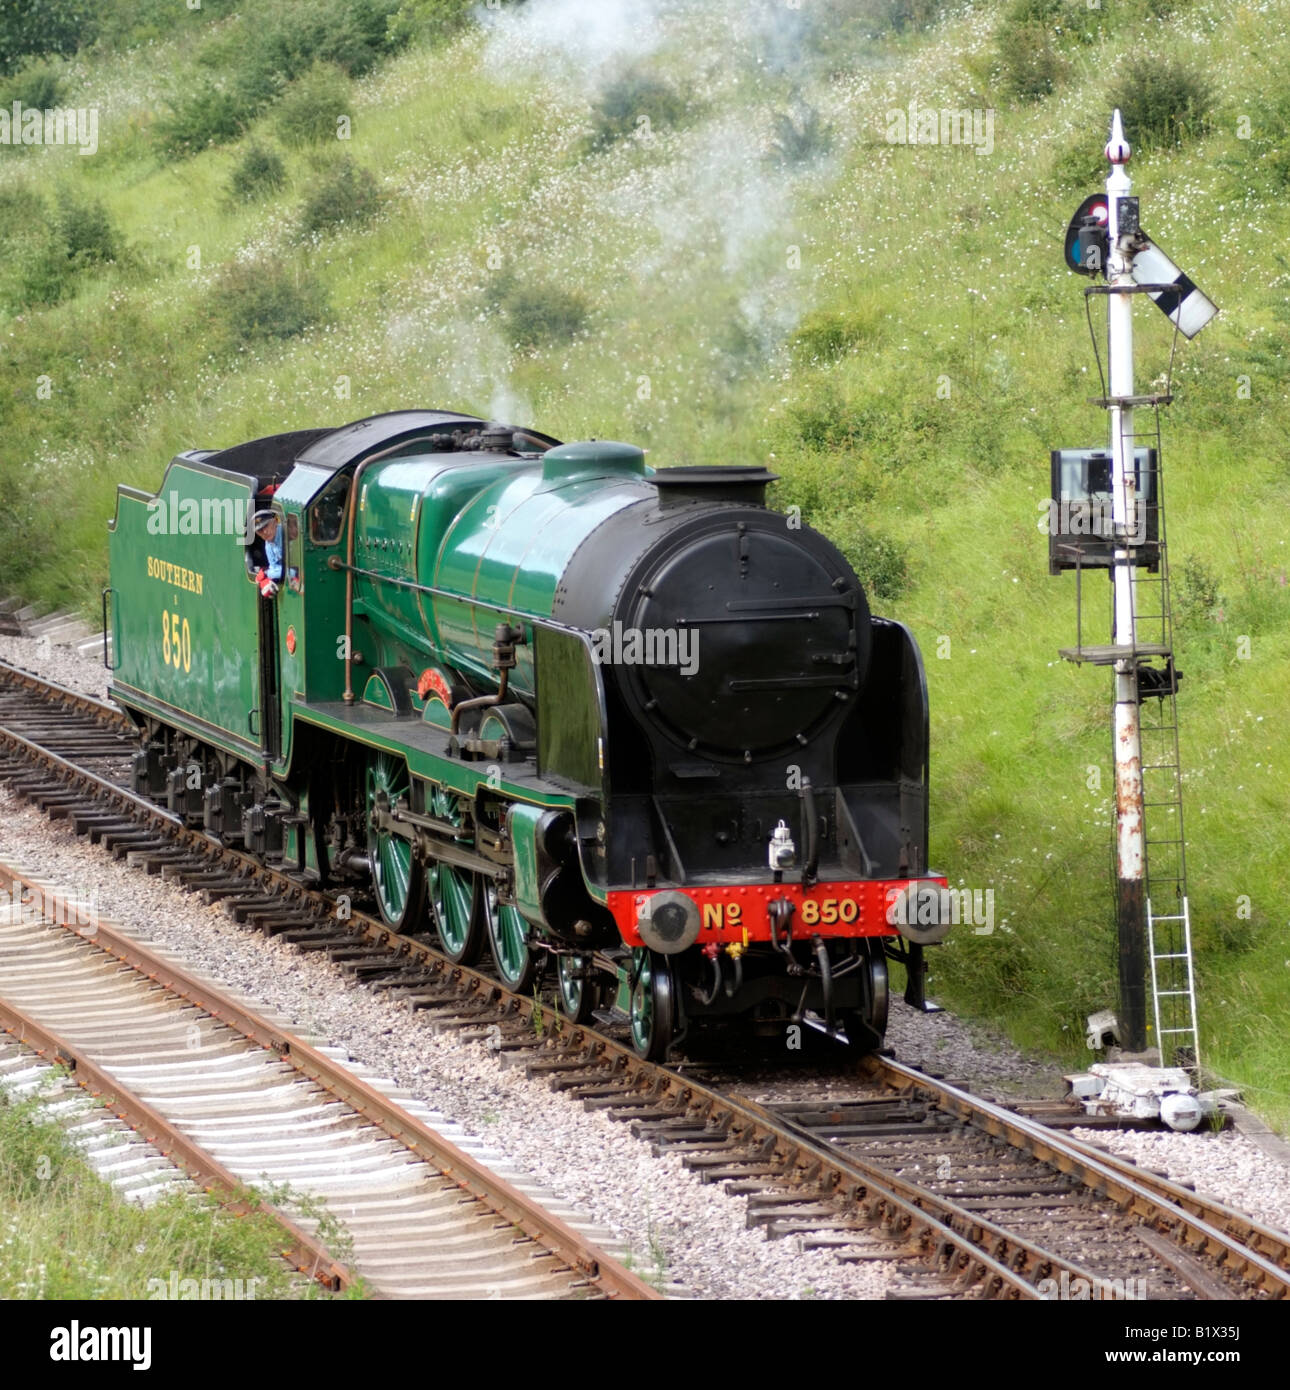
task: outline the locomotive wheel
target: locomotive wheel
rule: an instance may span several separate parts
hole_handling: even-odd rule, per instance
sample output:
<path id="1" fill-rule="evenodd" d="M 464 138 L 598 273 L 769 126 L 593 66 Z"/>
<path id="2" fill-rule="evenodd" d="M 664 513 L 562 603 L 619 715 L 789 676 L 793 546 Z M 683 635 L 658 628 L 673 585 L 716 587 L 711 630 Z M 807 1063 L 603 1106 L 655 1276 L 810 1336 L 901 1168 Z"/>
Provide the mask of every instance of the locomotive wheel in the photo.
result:
<path id="1" fill-rule="evenodd" d="M 592 979 L 581 972 L 593 970 L 590 958 L 561 954 L 557 958 L 557 999 L 561 1013 L 574 1024 L 584 1024 L 591 1019 L 596 998 L 596 990 Z"/>
<path id="2" fill-rule="evenodd" d="M 369 827 L 367 846 L 376 901 L 383 920 L 396 931 L 414 930 L 420 925 L 424 912 L 426 882 L 423 867 L 414 861 L 411 844 L 398 836 Z M 409 779 L 406 765 L 401 758 L 379 753 L 369 762 L 366 778 L 366 803 L 369 810 L 386 809 L 409 791 Z"/>
<path id="3" fill-rule="evenodd" d="M 673 979 L 670 963 L 663 954 L 639 947 L 633 954 L 633 987 L 631 991 L 629 1013 L 631 1036 L 634 1049 L 644 1060 L 657 1062 L 665 1059 L 672 1040 L 675 1023 Z"/>
<path id="4" fill-rule="evenodd" d="M 482 890 L 477 874 L 454 866 L 433 862 L 428 871 L 430 905 L 441 948 L 455 964 L 474 965 L 482 951 L 484 934 L 478 902 Z M 452 795 L 436 788 L 431 794 L 430 813 L 438 818 L 460 825 L 461 817 Z"/>
<path id="5" fill-rule="evenodd" d="M 489 882 L 483 893 L 488 939 L 498 977 L 507 988 L 517 993 L 529 993 L 538 972 L 538 956 L 527 944 L 528 923 L 516 907 L 499 901 L 495 883 Z"/>
<path id="6" fill-rule="evenodd" d="M 865 999 L 863 1008 L 845 1011 L 842 1020 L 851 1049 L 859 1053 L 866 1054 L 876 1051 L 883 1044 L 888 1018 L 888 970 L 884 946 L 881 938 L 873 938 L 868 942 L 869 961 L 866 978 Z"/>

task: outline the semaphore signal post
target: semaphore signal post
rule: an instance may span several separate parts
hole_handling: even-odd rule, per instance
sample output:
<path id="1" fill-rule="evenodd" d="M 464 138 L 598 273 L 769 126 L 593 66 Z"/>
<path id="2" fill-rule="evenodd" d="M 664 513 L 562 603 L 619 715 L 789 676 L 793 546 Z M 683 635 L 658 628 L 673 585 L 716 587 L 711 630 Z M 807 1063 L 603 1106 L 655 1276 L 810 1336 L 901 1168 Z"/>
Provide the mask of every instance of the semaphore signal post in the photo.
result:
<path id="1" fill-rule="evenodd" d="M 1061 651 L 1070 660 L 1111 667 L 1114 674 L 1113 747 L 1115 793 L 1116 909 L 1119 956 L 1119 1042 L 1129 1055 L 1159 1048 L 1161 1062 L 1196 1066 L 1197 1046 L 1175 703 L 1179 674 L 1174 667 L 1157 414 L 1169 394 L 1135 395 L 1132 315 L 1135 294 L 1146 294 L 1189 339 L 1216 313 L 1215 307 L 1143 232 L 1127 166 L 1131 153 L 1117 109 L 1105 153 L 1111 167 L 1104 191 L 1081 204 L 1067 231 L 1065 251 L 1068 268 L 1106 282 L 1090 286 L 1085 293 L 1107 298 L 1105 394 L 1094 402 L 1109 411 L 1109 448 L 1055 450 L 1052 461 L 1053 515 L 1068 516 L 1072 505 L 1094 521 L 1077 532 L 1055 528 L 1050 544 L 1050 571 L 1076 569 L 1079 645 Z M 1081 572 L 1089 568 L 1109 569 L 1112 596 L 1110 644 L 1084 645 Z M 1135 409 L 1151 411 L 1151 430 L 1135 427 Z M 1158 699 L 1160 715 L 1144 724 L 1143 705 Z M 1149 585 L 1157 600 L 1143 611 L 1139 590 Z M 1147 976 L 1151 979 L 1154 1028 L 1148 1020 Z"/>

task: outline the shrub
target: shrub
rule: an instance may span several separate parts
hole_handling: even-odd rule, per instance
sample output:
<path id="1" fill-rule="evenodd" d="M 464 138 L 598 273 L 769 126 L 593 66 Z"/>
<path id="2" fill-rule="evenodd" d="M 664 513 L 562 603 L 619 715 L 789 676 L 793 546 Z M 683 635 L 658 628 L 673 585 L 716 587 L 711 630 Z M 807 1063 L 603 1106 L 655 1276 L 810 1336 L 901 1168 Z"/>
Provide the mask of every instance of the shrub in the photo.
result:
<path id="1" fill-rule="evenodd" d="M 788 165 L 804 163 L 824 155 L 832 146 L 833 128 L 821 120 L 818 111 L 809 106 L 800 105 L 794 113 L 777 113 L 772 148 L 779 162 Z"/>
<path id="2" fill-rule="evenodd" d="M 874 0 L 870 7 L 881 30 L 893 30 L 900 33 L 911 32 L 921 32 L 929 28 L 939 20 L 943 7 L 944 0 Z"/>
<path id="3" fill-rule="evenodd" d="M 1026 101 L 1038 100 L 1050 94 L 1060 83 L 1067 71 L 1067 64 L 1055 46 L 1051 32 L 1045 24 L 1029 22 L 1010 27 L 999 39 L 996 56 L 1001 88 L 1006 97 Z"/>
<path id="4" fill-rule="evenodd" d="M 346 224 L 360 225 L 369 221 L 379 212 L 383 199 L 375 178 L 367 169 L 357 165 L 346 155 L 337 162 L 334 167 L 314 184 L 306 196 L 300 213 L 299 234 L 305 238 L 330 232 Z"/>
<path id="5" fill-rule="evenodd" d="M 1085 42 L 1094 41 L 1100 33 L 1105 13 L 1100 5 L 1092 7 L 1081 0 L 1013 0 L 1005 12 L 1003 23 L 1006 32 L 1023 26 L 1034 25 L 1047 29 L 1053 36 L 1073 36 Z"/>
<path id="6" fill-rule="evenodd" d="M 15 75 L 0 86 L 0 107 L 9 109 L 16 100 L 24 107 L 46 110 L 59 106 L 63 88 L 61 67 L 45 59 L 25 63 Z"/>
<path id="7" fill-rule="evenodd" d="M 189 94 L 172 103 L 170 112 L 157 122 L 158 137 L 167 156 L 176 159 L 191 156 L 213 145 L 222 144 L 239 136 L 248 120 L 255 114 L 239 92 L 215 86 L 213 82 L 205 81 Z"/>
<path id="8" fill-rule="evenodd" d="M 1107 163 L 1103 150 L 1104 142 L 1082 137 L 1068 142 L 1057 152 L 1052 169 L 1052 176 L 1059 187 L 1086 193 L 1103 185 L 1107 174 Z"/>
<path id="9" fill-rule="evenodd" d="M 585 326 L 588 310 L 585 299 L 577 293 L 550 286 L 526 286 L 510 285 L 503 290 L 500 303 L 506 317 L 508 331 L 511 342 L 518 347 L 531 348 L 571 339 Z"/>
<path id="10" fill-rule="evenodd" d="M 1183 561 L 1180 574 L 1173 580 L 1174 604 L 1179 625 L 1193 626 L 1214 620 L 1222 601 L 1217 576 L 1201 558 L 1189 554 Z"/>
<path id="11" fill-rule="evenodd" d="M 874 314 L 859 310 L 848 312 L 830 312 L 820 310 L 807 315 L 793 339 L 793 346 L 802 356 L 819 361 L 835 360 L 844 356 L 863 340 L 874 335 L 877 320 Z"/>
<path id="12" fill-rule="evenodd" d="M 80 265 L 113 261 L 118 252 L 118 238 L 103 204 L 97 200 L 68 196 L 63 199 L 57 215 L 57 228 L 69 259 Z"/>
<path id="13" fill-rule="evenodd" d="M 858 511 L 846 511 L 824 523 L 828 534 L 846 555 L 870 595 L 883 600 L 897 600 L 908 590 L 910 583 L 908 559 L 905 548 L 887 533 L 872 530 Z"/>
<path id="14" fill-rule="evenodd" d="M 39 218 L 39 224 L 25 222 L 5 231 L 5 242 L 16 250 L 16 284 L 9 297 L 21 305 L 52 305 L 69 295 L 80 272 L 88 267 L 114 261 L 120 252 L 119 238 L 103 205 L 96 200 L 62 195 L 51 220 L 47 216 L 43 199 L 33 200 L 29 191 L 19 191 L 11 201 L 5 217 Z"/>
<path id="15" fill-rule="evenodd" d="M 239 202 L 251 202 L 268 193 L 279 190 L 285 186 L 287 179 L 286 169 L 282 157 L 273 148 L 250 143 L 230 176 L 229 191 L 233 199 Z"/>
<path id="16" fill-rule="evenodd" d="M 19 312 L 28 305 L 51 303 L 61 297 L 68 274 L 68 266 L 53 225 L 45 198 L 36 187 L 19 181 L 0 188 L 0 239 L 6 254 L 0 261 L 0 305 L 10 312 Z"/>
<path id="17" fill-rule="evenodd" d="M 442 41 L 463 29 L 469 22 L 477 0 L 403 0 L 396 12 L 389 17 L 387 31 L 391 43 L 396 46 L 411 41 L 431 43 Z"/>
<path id="18" fill-rule="evenodd" d="M 1186 138 L 1205 133 L 1209 128 L 1213 88 L 1208 78 L 1199 70 L 1171 57 L 1143 53 L 1132 58 L 1112 86 L 1107 99 L 1121 110 L 1130 145 L 1157 147 L 1180 144 Z"/>
<path id="19" fill-rule="evenodd" d="M 69 262 L 62 246 L 56 236 L 50 235 L 27 250 L 19 265 L 15 307 L 30 305 L 45 306 L 58 303 L 68 291 L 75 269 Z"/>
<path id="20" fill-rule="evenodd" d="M 65 55 L 73 53 L 93 36 L 96 5 L 93 0 L 0 0 L 0 75 L 15 74 L 26 57 L 55 54 Z"/>
<path id="21" fill-rule="evenodd" d="M 287 89 L 276 114 L 276 125 L 279 136 L 287 145 L 296 147 L 338 138 L 338 117 L 346 113 L 350 97 L 350 84 L 341 69 L 334 64 L 319 61 Z"/>
<path id="22" fill-rule="evenodd" d="M 256 263 L 236 263 L 225 269 L 213 291 L 213 316 L 231 346 L 296 336 L 326 316 L 328 309 L 325 291 L 318 279 L 305 269 L 274 260 Z"/>
<path id="23" fill-rule="evenodd" d="M 317 62 L 333 63 L 351 76 L 360 76 L 375 66 L 382 56 L 404 40 L 391 30 L 389 21 L 399 7 L 399 0 L 286 0 L 276 6 L 266 32 L 250 34 L 248 58 L 257 66 L 270 69 L 291 80 Z"/>
<path id="24" fill-rule="evenodd" d="M 591 149 L 604 149 L 621 138 L 678 125 L 690 109 L 687 100 L 667 83 L 638 69 L 631 69 L 609 85 L 593 103 L 593 128 L 589 143 Z"/>

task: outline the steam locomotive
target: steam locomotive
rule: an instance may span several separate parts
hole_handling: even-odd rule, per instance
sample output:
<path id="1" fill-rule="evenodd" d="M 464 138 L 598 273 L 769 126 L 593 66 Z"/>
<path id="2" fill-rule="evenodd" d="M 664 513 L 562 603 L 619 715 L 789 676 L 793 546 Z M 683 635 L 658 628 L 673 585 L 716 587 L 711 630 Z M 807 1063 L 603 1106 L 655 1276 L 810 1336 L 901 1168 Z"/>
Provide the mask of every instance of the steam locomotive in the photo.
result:
<path id="1" fill-rule="evenodd" d="M 574 443 L 460 414 L 416 409 L 176 456 L 155 493 L 119 487 L 104 602 L 114 657 L 111 694 L 141 728 L 134 784 L 192 824 L 321 887 L 369 896 L 392 929 L 436 933 L 438 947 L 457 963 L 483 962 L 515 992 L 550 982 L 567 1017 L 624 1016 L 636 1050 L 654 1060 L 702 1029 L 782 1030 L 807 1018 L 863 1050 L 880 1046 L 886 1023 L 888 957 L 905 963 L 908 1001 L 922 1003 L 924 950 L 945 928 L 903 908 L 943 880 L 927 871 L 928 700 L 919 651 L 903 625 L 872 615 L 854 570 L 826 537 L 765 506 L 772 474 L 757 466 L 648 468 L 641 448 L 597 440 Z M 283 529 L 281 583 L 268 586 L 249 518 L 270 509 Z"/>

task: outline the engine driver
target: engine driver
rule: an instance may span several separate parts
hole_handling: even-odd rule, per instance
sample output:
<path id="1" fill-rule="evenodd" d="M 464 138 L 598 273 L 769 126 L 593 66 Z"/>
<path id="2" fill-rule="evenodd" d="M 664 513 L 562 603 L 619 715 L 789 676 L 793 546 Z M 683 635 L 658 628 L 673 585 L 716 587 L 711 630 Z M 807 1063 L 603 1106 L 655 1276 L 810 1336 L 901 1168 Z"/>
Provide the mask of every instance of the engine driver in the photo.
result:
<path id="1" fill-rule="evenodd" d="M 271 597 L 277 594 L 284 572 L 283 539 L 282 530 L 277 517 L 270 509 L 255 512 L 253 519 L 253 529 L 261 545 L 264 559 L 262 565 L 256 568 L 254 576 L 262 596 Z"/>

